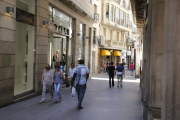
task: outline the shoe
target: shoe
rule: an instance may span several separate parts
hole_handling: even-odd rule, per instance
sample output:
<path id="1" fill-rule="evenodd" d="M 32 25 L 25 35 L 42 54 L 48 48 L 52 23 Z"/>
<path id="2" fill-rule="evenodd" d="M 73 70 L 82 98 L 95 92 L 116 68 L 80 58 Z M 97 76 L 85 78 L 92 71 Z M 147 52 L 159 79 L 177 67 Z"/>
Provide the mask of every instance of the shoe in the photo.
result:
<path id="1" fill-rule="evenodd" d="M 55 100 L 54 103 L 57 103 L 57 100 Z"/>
<path id="2" fill-rule="evenodd" d="M 119 87 L 118 85 L 117 87 Z"/>
<path id="3" fill-rule="evenodd" d="M 78 105 L 78 110 L 83 109 L 83 107 L 79 106 Z"/>
<path id="4" fill-rule="evenodd" d="M 63 98 L 59 98 L 60 103 L 62 99 Z"/>
<path id="5" fill-rule="evenodd" d="M 40 103 L 43 103 L 45 101 L 40 101 Z"/>
<path id="6" fill-rule="evenodd" d="M 119 85 L 122 87 L 123 87 L 123 85 Z"/>
<path id="7" fill-rule="evenodd" d="M 112 87 L 110 86 L 109 86 L 110 88 Z"/>

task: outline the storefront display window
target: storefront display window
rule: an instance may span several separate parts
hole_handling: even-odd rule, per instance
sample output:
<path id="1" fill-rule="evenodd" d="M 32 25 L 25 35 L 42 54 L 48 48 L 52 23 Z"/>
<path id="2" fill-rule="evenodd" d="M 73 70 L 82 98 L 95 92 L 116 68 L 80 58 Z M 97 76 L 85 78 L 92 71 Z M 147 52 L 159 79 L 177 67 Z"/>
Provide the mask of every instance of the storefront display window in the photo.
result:
<path id="1" fill-rule="evenodd" d="M 84 52 L 83 54 L 84 46 L 84 25 L 82 24 L 80 24 L 80 33 L 79 40 L 80 44 L 79 53 L 79 58 L 84 58 Z"/>
<path id="2" fill-rule="evenodd" d="M 35 40 L 34 38 L 35 34 L 35 30 L 34 26 L 28 25 L 23 23 L 17 22 L 16 25 L 16 48 L 15 55 L 16 53 L 15 60 L 15 84 L 14 95 L 17 95 L 28 91 L 33 90 L 34 70 L 34 49 Z"/>

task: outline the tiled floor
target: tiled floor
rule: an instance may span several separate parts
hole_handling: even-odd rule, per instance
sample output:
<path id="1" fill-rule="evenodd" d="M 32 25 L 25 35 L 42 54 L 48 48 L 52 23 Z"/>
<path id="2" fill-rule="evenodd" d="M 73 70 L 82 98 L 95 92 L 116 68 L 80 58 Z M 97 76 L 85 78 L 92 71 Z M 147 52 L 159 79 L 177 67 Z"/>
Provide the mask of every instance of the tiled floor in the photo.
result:
<path id="1" fill-rule="evenodd" d="M 8 106 L 4 108 L 0 109 L 0 120 L 57 120 L 142 120 L 142 111 L 140 99 L 140 95 L 139 80 L 132 77 L 135 77 L 127 75 L 124 79 L 123 88 L 117 88 L 117 84 L 115 80 L 115 87 L 109 88 L 108 82 L 108 78 L 107 74 L 94 74 L 91 80 L 88 80 L 86 93 L 83 101 L 83 105 L 84 109 L 80 110 L 77 110 L 77 98 L 71 97 L 70 88 L 64 88 L 61 90 L 62 96 L 62 102 L 58 103 L 53 103 L 50 99 L 49 94 L 45 95 L 47 96 L 45 103 L 39 104 L 40 99 L 41 101 L 41 96 L 36 97 L 19 103 Z"/>

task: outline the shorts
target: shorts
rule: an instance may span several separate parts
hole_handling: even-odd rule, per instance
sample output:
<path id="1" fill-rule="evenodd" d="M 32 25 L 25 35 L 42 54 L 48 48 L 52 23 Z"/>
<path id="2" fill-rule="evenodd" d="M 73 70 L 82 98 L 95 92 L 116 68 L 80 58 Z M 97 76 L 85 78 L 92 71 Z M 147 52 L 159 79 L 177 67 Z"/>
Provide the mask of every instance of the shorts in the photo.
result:
<path id="1" fill-rule="evenodd" d="M 133 69 L 130 69 L 130 71 L 133 71 Z"/>
<path id="2" fill-rule="evenodd" d="M 117 75 L 117 79 L 121 79 L 122 81 L 123 77 L 123 73 L 122 75 Z"/>

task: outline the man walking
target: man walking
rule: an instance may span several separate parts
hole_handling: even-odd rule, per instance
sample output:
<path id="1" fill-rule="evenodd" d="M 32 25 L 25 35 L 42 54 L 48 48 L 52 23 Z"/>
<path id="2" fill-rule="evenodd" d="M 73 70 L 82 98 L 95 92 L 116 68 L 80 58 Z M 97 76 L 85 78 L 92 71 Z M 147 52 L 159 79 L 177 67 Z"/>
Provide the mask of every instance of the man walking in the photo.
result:
<path id="1" fill-rule="evenodd" d="M 108 67 L 109 75 L 109 87 L 111 87 L 111 78 L 112 80 L 112 87 L 114 87 L 114 75 L 116 75 L 115 66 L 113 66 L 113 62 L 110 63 L 112 64 Z"/>
<path id="2" fill-rule="evenodd" d="M 85 94 L 86 88 L 86 84 L 87 80 L 89 77 L 89 72 L 88 68 L 84 66 L 84 61 L 85 60 L 81 59 L 79 61 L 79 66 L 77 66 L 74 72 L 73 81 L 75 80 L 75 77 L 77 82 L 76 85 L 76 90 L 78 94 L 78 110 L 83 109 L 82 105 L 81 107 L 83 99 Z"/>
<path id="3" fill-rule="evenodd" d="M 123 81 L 123 72 L 124 72 L 124 66 L 123 66 L 123 63 L 119 63 L 119 66 L 116 69 L 117 70 L 117 79 L 118 79 L 117 83 L 118 83 L 118 86 L 117 87 L 119 87 L 119 82 L 121 87 L 123 87 L 122 82 Z M 121 80 L 120 79 L 121 79 Z M 120 80 L 120 81 L 119 81 Z"/>
<path id="4" fill-rule="evenodd" d="M 133 76 L 133 71 L 134 67 L 133 62 L 130 64 L 130 76 Z"/>

